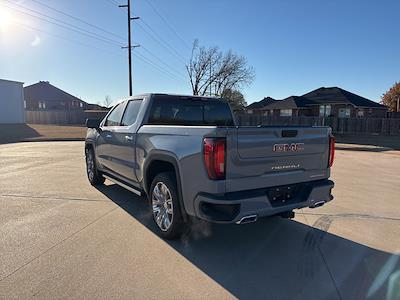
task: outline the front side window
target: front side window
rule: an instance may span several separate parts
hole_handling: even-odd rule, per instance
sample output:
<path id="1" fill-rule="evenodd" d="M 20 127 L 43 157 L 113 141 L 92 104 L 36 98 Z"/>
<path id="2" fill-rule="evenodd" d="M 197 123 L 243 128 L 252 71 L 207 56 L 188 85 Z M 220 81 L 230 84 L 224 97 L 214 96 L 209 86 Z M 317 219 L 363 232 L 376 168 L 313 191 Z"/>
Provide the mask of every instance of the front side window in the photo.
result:
<path id="1" fill-rule="evenodd" d="M 121 103 L 114 107 L 114 108 L 107 118 L 106 123 L 105 121 L 105 126 L 119 126 L 121 122 L 122 115 L 123 113 L 124 107 L 123 103 Z"/>
<path id="2" fill-rule="evenodd" d="M 127 107 L 124 114 L 121 125 L 124 126 L 129 126 L 135 123 L 137 118 L 138 113 L 142 102 L 142 100 L 132 100 L 128 102 Z"/>
<path id="3" fill-rule="evenodd" d="M 280 116 L 285 116 L 283 117 L 292 116 L 292 109 L 281 109 L 280 112 Z"/>

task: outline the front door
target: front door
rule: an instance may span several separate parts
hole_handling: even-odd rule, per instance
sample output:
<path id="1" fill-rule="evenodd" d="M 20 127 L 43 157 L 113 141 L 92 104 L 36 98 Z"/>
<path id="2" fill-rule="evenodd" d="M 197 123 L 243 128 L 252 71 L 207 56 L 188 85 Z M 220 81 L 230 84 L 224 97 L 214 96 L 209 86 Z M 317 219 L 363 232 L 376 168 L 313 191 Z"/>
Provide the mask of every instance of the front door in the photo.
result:
<path id="1" fill-rule="evenodd" d="M 137 124 L 137 116 L 142 102 L 141 98 L 136 100 L 129 100 L 126 105 L 121 122 L 120 122 L 119 126 L 112 128 L 110 147 L 111 157 L 110 167 L 116 175 L 120 176 L 124 180 L 133 183 L 137 182 L 135 171 L 135 162 L 136 164 L 135 152 Z"/>
<path id="2" fill-rule="evenodd" d="M 120 125 L 126 102 L 124 102 L 115 106 L 109 114 L 106 119 L 103 123 L 100 128 L 99 135 L 96 142 L 96 154 L 98 161 L 104 170 L 107 172 L 113 173 L 117 171 L 115 168 L 114 157 L 114 152 L 113 148 L 114 140 L 116 139 L 115 134 L 116 131 Z"/>

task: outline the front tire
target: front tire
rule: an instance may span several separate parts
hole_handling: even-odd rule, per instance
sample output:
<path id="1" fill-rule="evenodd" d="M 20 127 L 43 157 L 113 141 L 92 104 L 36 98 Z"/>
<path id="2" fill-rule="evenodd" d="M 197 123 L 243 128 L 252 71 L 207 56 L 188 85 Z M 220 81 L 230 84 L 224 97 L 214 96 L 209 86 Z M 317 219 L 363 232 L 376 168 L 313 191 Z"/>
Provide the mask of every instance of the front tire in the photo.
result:
<path id="1" fill-rule="evenodd" d="M 105 179 L 98 170 L 96 164 L 96 162 L 94 152 L 92 148 L 87 148 L 85 152 L 86 162 L 86 166 L 87 176 L 90 183 L 90 184 L 94 186 L 104 184 L 105 180 Z"/>
<path id="2" fill-rule="evenodd" d="M 183 232 L 184 221 L 182 216 L 179 196 L 176 182 L 174 174 L 171 172 L 165 172 L 157 175 L 152 182 L 148 195 L 154 221 L 159 235 L 166 239 L 171 239 L 178 238 Z"/>

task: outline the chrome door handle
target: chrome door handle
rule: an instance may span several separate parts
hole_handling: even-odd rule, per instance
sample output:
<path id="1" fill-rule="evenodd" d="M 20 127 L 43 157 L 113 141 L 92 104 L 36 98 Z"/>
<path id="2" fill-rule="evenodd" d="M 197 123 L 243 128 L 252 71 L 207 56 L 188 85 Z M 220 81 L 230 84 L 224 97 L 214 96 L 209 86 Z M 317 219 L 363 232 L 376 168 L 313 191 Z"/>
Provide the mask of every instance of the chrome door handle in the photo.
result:
<path id="1" fill-rule="evenodd" d="M 133 139 L 133 137 L 131 136 L 126 135 L 125 138 L 125 140 L 130 141 L 134 140 Z"/>

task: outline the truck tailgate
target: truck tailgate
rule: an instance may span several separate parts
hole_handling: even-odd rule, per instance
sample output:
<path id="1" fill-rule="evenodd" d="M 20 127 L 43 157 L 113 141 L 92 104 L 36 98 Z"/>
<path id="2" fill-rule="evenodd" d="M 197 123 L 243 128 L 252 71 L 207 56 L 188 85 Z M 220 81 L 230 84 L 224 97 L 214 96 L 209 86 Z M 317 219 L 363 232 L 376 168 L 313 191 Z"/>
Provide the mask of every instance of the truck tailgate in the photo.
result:
<path id="1" fill-rule="evenodd" d="M 285 185 L 321 179 L 329 177 L 328 161 L 330 128 L 326 127 L 241 127 L 228 129 L 227 140 L 226 192 L 230 192 Z"/>

